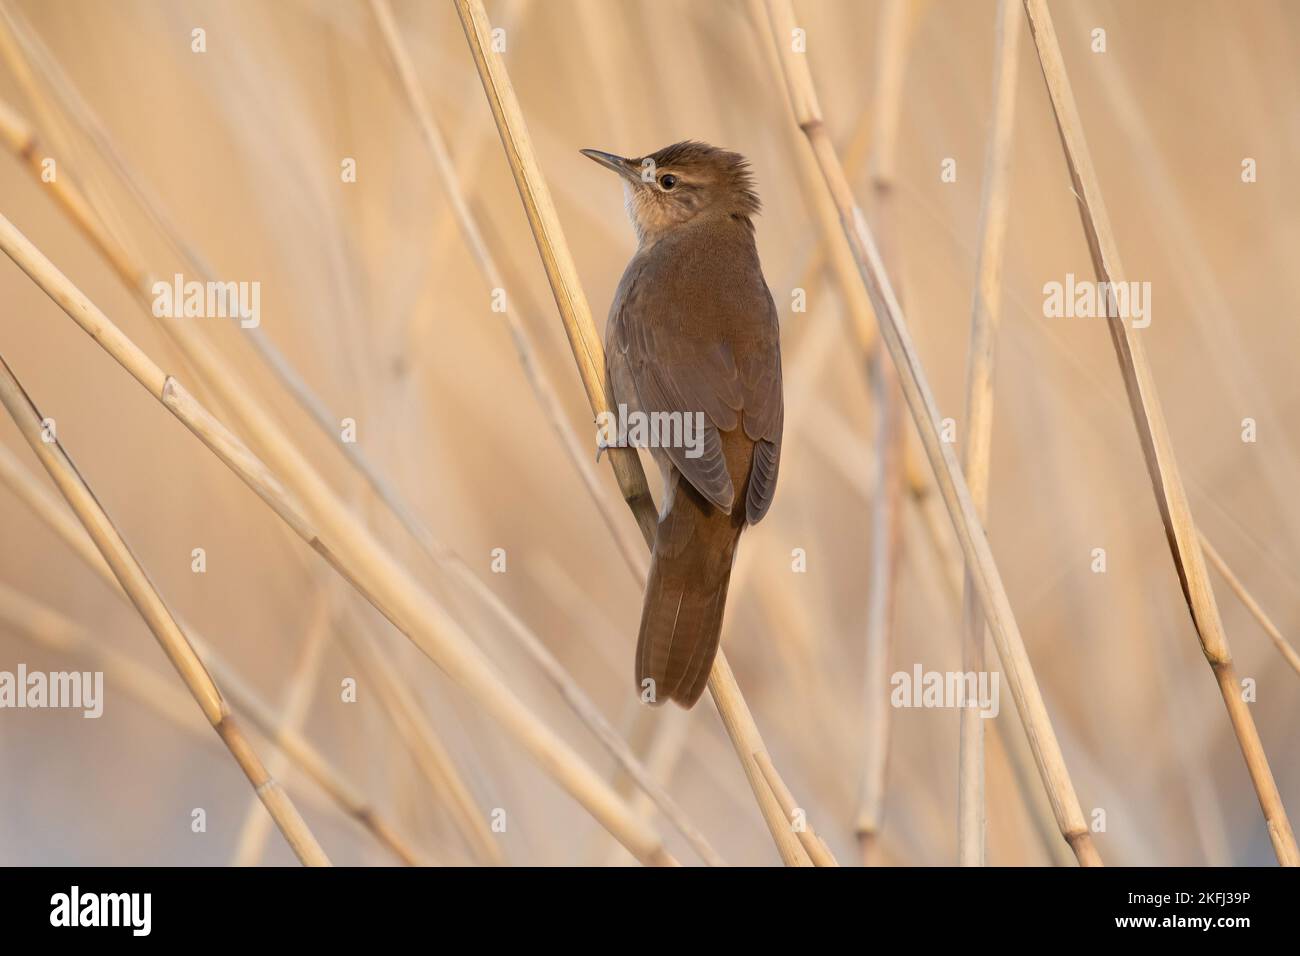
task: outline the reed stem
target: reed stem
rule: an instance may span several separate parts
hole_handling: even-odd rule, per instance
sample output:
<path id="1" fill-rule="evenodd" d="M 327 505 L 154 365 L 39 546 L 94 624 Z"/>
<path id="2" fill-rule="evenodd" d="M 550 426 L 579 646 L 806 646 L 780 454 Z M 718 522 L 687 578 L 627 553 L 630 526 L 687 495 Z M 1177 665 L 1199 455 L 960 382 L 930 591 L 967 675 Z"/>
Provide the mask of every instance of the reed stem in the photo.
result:
<path id="1" fill-rule="evenodd" d="M 67 501 L 158 642 L 210 724 L 226 746 L 301 863 L 310 866 L 329 866 L 329 859 L 279 783 L 271 777 L 231 713 L 215 682 L 126 542 L 58 441 L 43 433 L 43 418 L 2 356 L 0 359 L 0 399 L 22 434 Z"/>
<path id="2" fill-rule="evenodd" d="M 908 327 L 882 263 L 873 235 L 856 203 L 824 125 L 805 54 L 795 52 L 788 41 L 797 23 L 789 0 L 767 0 L 769 25 L 779 50 L 795 119 L 814 153 L 835 203 L 896 369 L 906 399 L 955 530 L 968 568 L 973 572 L 984 613 L 990 623 L 1012 694 L 1027 730 L 1042 780 L 1052 802 L 1058 827 L 1082 866 L 1101 864 L 1062 755 L 987 539 L 952 448 L 940 440 L 937 407 Z"/>
<path id="3" fill-rule="evenodd" d="M 605 365 L 603 348 L 596 333 L 591 313 L 547 186 L 533 150 L 527 128 L 505 66 L 490 44 L 491 27 L 481 0 L 456 0 L 456 7 L 542 260 L 593 415 L 609 412 L 610 405 L 604 391 Z M 719 650 L 709 681 L 710 690 L 782 859 L 788 865 L 812 865 L 794 834 L 751 755 L 766 748 L 723 652 Z M 608 456 L 621 492 L 638 523 L 647 546 L 652 546 L 657 521 L 653 501 L 635 448 L 611 448 Z"/>
<path id="4" fill-rule="evenodd" d="M 1152 372 L 1140 335 L 1121 315 L 1107 319 L 1155 496 L 1185 598 L 1206 659 L 1215 675 L 1266 822 L 1267 832 L 1280 865 L 1300 866 L 1299 849 L 1249 708 L 1244 703 L 1187 499 Z M 1117 246 L 1051 18 L 1044 0 L 1024 0 L 1024 7 L 1052 105 L 1084 229 L 1098 281 L 1114 289 L 1125 282 Z"/>
<path id="5" fill-rule="evenodd" d="M 963 447 L 963 470 L 980 520 L 987 523 L 994 400 L 993 389 L 998 326 L 1001 318 L 1002 274 L 1009 201 L 1011 149 L 1014 131 L 1018 43 L 1021 26 L 1015 0 L 998 0 L 996 17 L 992 119 L 986 154 L 978 227 L 979 238 L 967 370 L 966 405 L 966 441 Z M 959 713 L 958 858 L 961 866 L 985 866 L 984 720 L 975 702 L 968 702 Z M 963 583 L 962 666 L 965 674 L 981 674 L 985 668 L 986 627 L 969 571 Z"/>

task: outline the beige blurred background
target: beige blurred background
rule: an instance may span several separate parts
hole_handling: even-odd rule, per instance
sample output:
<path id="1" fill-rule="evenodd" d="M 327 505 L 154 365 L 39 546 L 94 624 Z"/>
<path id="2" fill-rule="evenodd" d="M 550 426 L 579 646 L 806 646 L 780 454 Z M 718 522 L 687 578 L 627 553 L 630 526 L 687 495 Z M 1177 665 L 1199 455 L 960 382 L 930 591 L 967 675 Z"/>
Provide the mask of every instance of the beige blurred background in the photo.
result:
<path id="1" fill-rule="evenodd" d="M 677 747 L 666 786 L 729 864 L 780 862 L 713 705 L 641 715 L 631 681 L 640 594 L 526 382 L 505 324 L 460 235 L 367 3 L 6 0 L 40 36 L 143 179 L 223 279 L 261 282 L 262 325 L 256 332 L 198 319 L 301 448 L 422 582 L 442 596 L 528 705 L 611 780 L 616 767 L 490 613 L 447 583 L 248 347 L 252 333 L 271 339 L 338 418 L 355 418 L 359 444 L 440 540 L 452 546 L 540 637 L 634 745 Z M 765 210 L 757 221 L 758 248 L 782 319 L 788 393 L 803 403 L 787 420 L 780 488 L 769 518 L 744 538 L 751 567 L 731 592 L 724 644 L 777 767 L 838 858 L 853 863 L 864 735 L 863 647 L 870 522 L 872 406 L 833 277 L 821 275 L 802 314 L 789 307 L 821 236 L 805 195 L 785 92 L 742 0 L 489 0 L 489 16 L 507 31 L 506 60 L 599 326 L 634 243 L 615 181 L 577 153 L 588 146 L 636 156 L 688 137 L 732 148 L 751 158 Z M 1022 38 L 993 450 L 989 536 L 1085 812 L 1106 811 L 1097 847 L 1109 864 L 1269 864 L 1274 859 L 1250 782 L 1179 590 L 1107 332 L 1100 319 L 1044 319 L 1042 284 L 1092 270 L 1033 45 Z M 1197 522 L 1287 636 L 1298 628 L 1297 399 L 1300 112 L 1300 4 L 1259 0 L 1056 2 L 1051 6 L 1129 278 L 1152 283 L 1152 323 L 1144 335 Z M 211 640 L 268 702 L 281 706 L 333 583 L 325 565 L 6 259 L 0 267 L 0 347 L 171 606 Z M 59 711 L 0 711 L 0 863 L 221 864 L 232 861 L 252 793 L 214 737 L 184 733 L 118 690 L 110 670 L 102 719 Z M 899 123 L 891 268 L 943 414 L 961 421 L 982 169 L 991 99 L 994 3 L 939 0 L 914 4 Z M 393 10 L 471 202 L 573 426 L 587 438 L 590 414 L 453 5 L 393 0 Z M 410 683 L 485 816 L 502 807 L 510 824 L 496 839 L 510 864 L 627 863 L 610 838 L 427 659 L 366 608 L 362 614 Z M 340 682 L 358 671 L 331 638 L 312 680 L 306 734 L 431 858 L 458 864 L 475 860 L 362 680 L 358 703 L 340 701 Z M 956 712 L 892 710 L 883 848 L 890 864 L 946 865 L 956 858 Z M 0 578 L 178 685 L 146 627 L 10 493 L 0 488 Z M 0 156 L 0 210 L 167 371 L 211 395 L 16 157 Z M 870 125 L 880 3 L 864 0 L 797 1 L 828 126 L 843 150 Z M 1300 809 L 1300 682 L 1217 576 L 1215 589 L 1240 673 L 1258 684 L 1253 712 L 1287 806 Z M 892 642 L 896 668 L 959 669 L 959 610 L 936 583 L 934 547 L 907 518 Z M 58 168 L 118 211 L 115 226 L 158 276 L 184 270 L 87 138 L 55 111 L 52 131 L 5 66 L 0 97 L 37 127 L 45 143 L 71 142 Z M 1001 743 L 989 734 L 988 861 L 1034 866 L 1051 861 L 1018 793 Z M 390 864 L 390 858 L 291 769 L 284 781 L 336 864 Z M 76 657 L 34 647 L 14 625 L 0 626 L 0 669 L 79 669 Z M 7 416 L 0 439 L 29 469 L 40 467 Z M 682 862 L 699 862 L 671 825 L 651 819 Z M 273 831 L 259 860 L 294 862 Z M 1005 687 L 998 724 L 1019 733 Z M 860 170 L 853 187 L 870 217 L 872 193 Z M 791 549 L 806 549 L 808 573 L 791 574 Z M 339 181 L 343 158 L 356 158 L 357 182 Z M 506 549 L 507 573 L 490 572 L 492 549 Z M 1107 573 L 1092 573 L 1092 549 L 1106 548 Z M 191 833 L 192 809 L 206 809 L 207 832 Z M 207 573 L 191 572 L 193 548 L 206 549 Z M 1242 419 L 1258 422 L 1258 442 L 1241 441 Z M 206 30 L 207 52 L 190 52 L 193 28 Z M 1245 157 L 1257 160 L 1258 182 L 1240 180 Z M 1093 28 L 1106 29 L 1107 52 L 1091 52 Z M 957 182 L 940 181 L 944 159 L 956 159 Z"/>

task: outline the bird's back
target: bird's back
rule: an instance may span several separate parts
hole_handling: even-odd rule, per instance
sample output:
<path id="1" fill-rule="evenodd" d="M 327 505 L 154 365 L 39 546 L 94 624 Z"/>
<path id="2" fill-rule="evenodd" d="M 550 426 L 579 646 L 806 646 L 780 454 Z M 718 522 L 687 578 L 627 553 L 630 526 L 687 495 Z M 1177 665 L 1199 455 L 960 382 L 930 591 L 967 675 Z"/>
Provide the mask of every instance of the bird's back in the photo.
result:
<path id="1" fill-rule="evenodd" d="M 748 440 L 760 444 L 754 500 L 746 503 L 750 524 L 762 519 L 774 493 L 783 419 L 779 329 L 774 303 L 763 276 L 749 221 L 728 219 L 684 228 L 636 254 L 625 271 L 612 304 L 606 334 L 609 386 L 615 401 L 648 412 L 704 413 L 709 434 L 704 455 L 697 459 L 670 453 L 672 462 L 703 496 L 726 510 L 743 497 L 750 474 L 721 469 L 721 446 L 715 431 L 729 432 L 741 425 Z"/>

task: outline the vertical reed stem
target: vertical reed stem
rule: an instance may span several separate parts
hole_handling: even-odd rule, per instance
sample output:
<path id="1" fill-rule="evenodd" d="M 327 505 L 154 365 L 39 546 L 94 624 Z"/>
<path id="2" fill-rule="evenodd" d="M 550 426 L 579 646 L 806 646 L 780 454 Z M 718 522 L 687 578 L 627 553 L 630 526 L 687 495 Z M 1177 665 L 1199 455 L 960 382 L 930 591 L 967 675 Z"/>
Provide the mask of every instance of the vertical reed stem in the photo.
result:
<path id="1" fill-rule="evenodd" d="M 796 21 L 789 0 L 768 0 L 769 22 L 781 56 L 796 122 L 811 146 L 835 203 L 896 369 L 906 398 L 969 568 L 973 573 L 985 615 L 990 622 L 1012 693 L 1026 727 L 1043 782 L 1051 798 L 1058 827 L 1082 865 L 1101 864 L 1062 755 L 985 534 L 952 448 L 940 440 L 936 403 L 871 232 L 853 196 L 824 125 L 805 54 L 794 51 L 791 42 Z"/>
<path id="2" fill-rule="evenodd" d="M 1015 0 L 997 0 L 992 117 L 986 156 L 978 226 L 979 239 L 967 371 L 966 406 L 966 442 L 963 449 L 963 469 L 980 521 L 987 522 L 993 413 L 993 390 L 997 330 L 1001 314 L 1002 270 L 1008 213 L 1011 148 L 1014 130 L 1018 40 L 1021 27 Z M 985 866 L 984 720 L 975 701 L 968 701 L 959 713 L 958 862 L 963 866 Z M 962 656 L 964 673 L 979 675 L 985 670 L 986 627 L 971 576 L 966 572 L 963 589 Z"/>
<path id="3" fill-rule="evenodd" d="M 1300 852 L 1255 725 L 1240 688 L 1176 460 L 1156 385 L 1139 333 L 1122 316 L 1111 315 L 1108 323 L 1152 485 L 1184 596 L 1206 658 L 1215 675 L 1266 822 L 1268 833 L 1280 865 L 1300 867 Z M 1049 11 L 1044 0 L 1024 0 L 1025 10 L 1052 105 L 1097 279 L 1114 289 L 1125 281 L 1117 246 Z"/>
<path id="4" fill-rule="evenodd" d="M 536 158 L 524 119 L 507 72 L 500 56 L 491 49 L 491 27 L 481 0 L 456 0 L 456 7 L 542 260 L 594 416 L 610 410 L 604 389 L 605 363 L 603 349 L 544 177 Z M 723 653 L 720 649 L 708 685 L 779 852 L 787 865 L 812 865 L 751 755 L 766 748 Z M 648 547 L 652 545 L 657 519 L 651 495 L 635 448 L 613 448 L 608 455 L 622 494 L 637 521 Z"/>

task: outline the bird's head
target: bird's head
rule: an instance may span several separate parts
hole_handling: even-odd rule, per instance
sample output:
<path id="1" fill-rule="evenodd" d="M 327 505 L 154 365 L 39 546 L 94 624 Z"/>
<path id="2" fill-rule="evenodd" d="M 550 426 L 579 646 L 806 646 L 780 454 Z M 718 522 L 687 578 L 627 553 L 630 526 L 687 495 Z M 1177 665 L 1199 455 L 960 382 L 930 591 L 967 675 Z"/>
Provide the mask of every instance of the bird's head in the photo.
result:
<path id="1" fill-rule="evenodd" d="M 619 174 L 623 179 L 628 214 L 642 244 L 652 243 L 673 230 L 705 218 L 731 218 L 749 225 L 759 206 L 748 162 L 739 154 L 694 141 L 686 141 L 669 146 L 641 157 L 629 158 L 593 149 L 582 149 L 582 154 Z"/>

